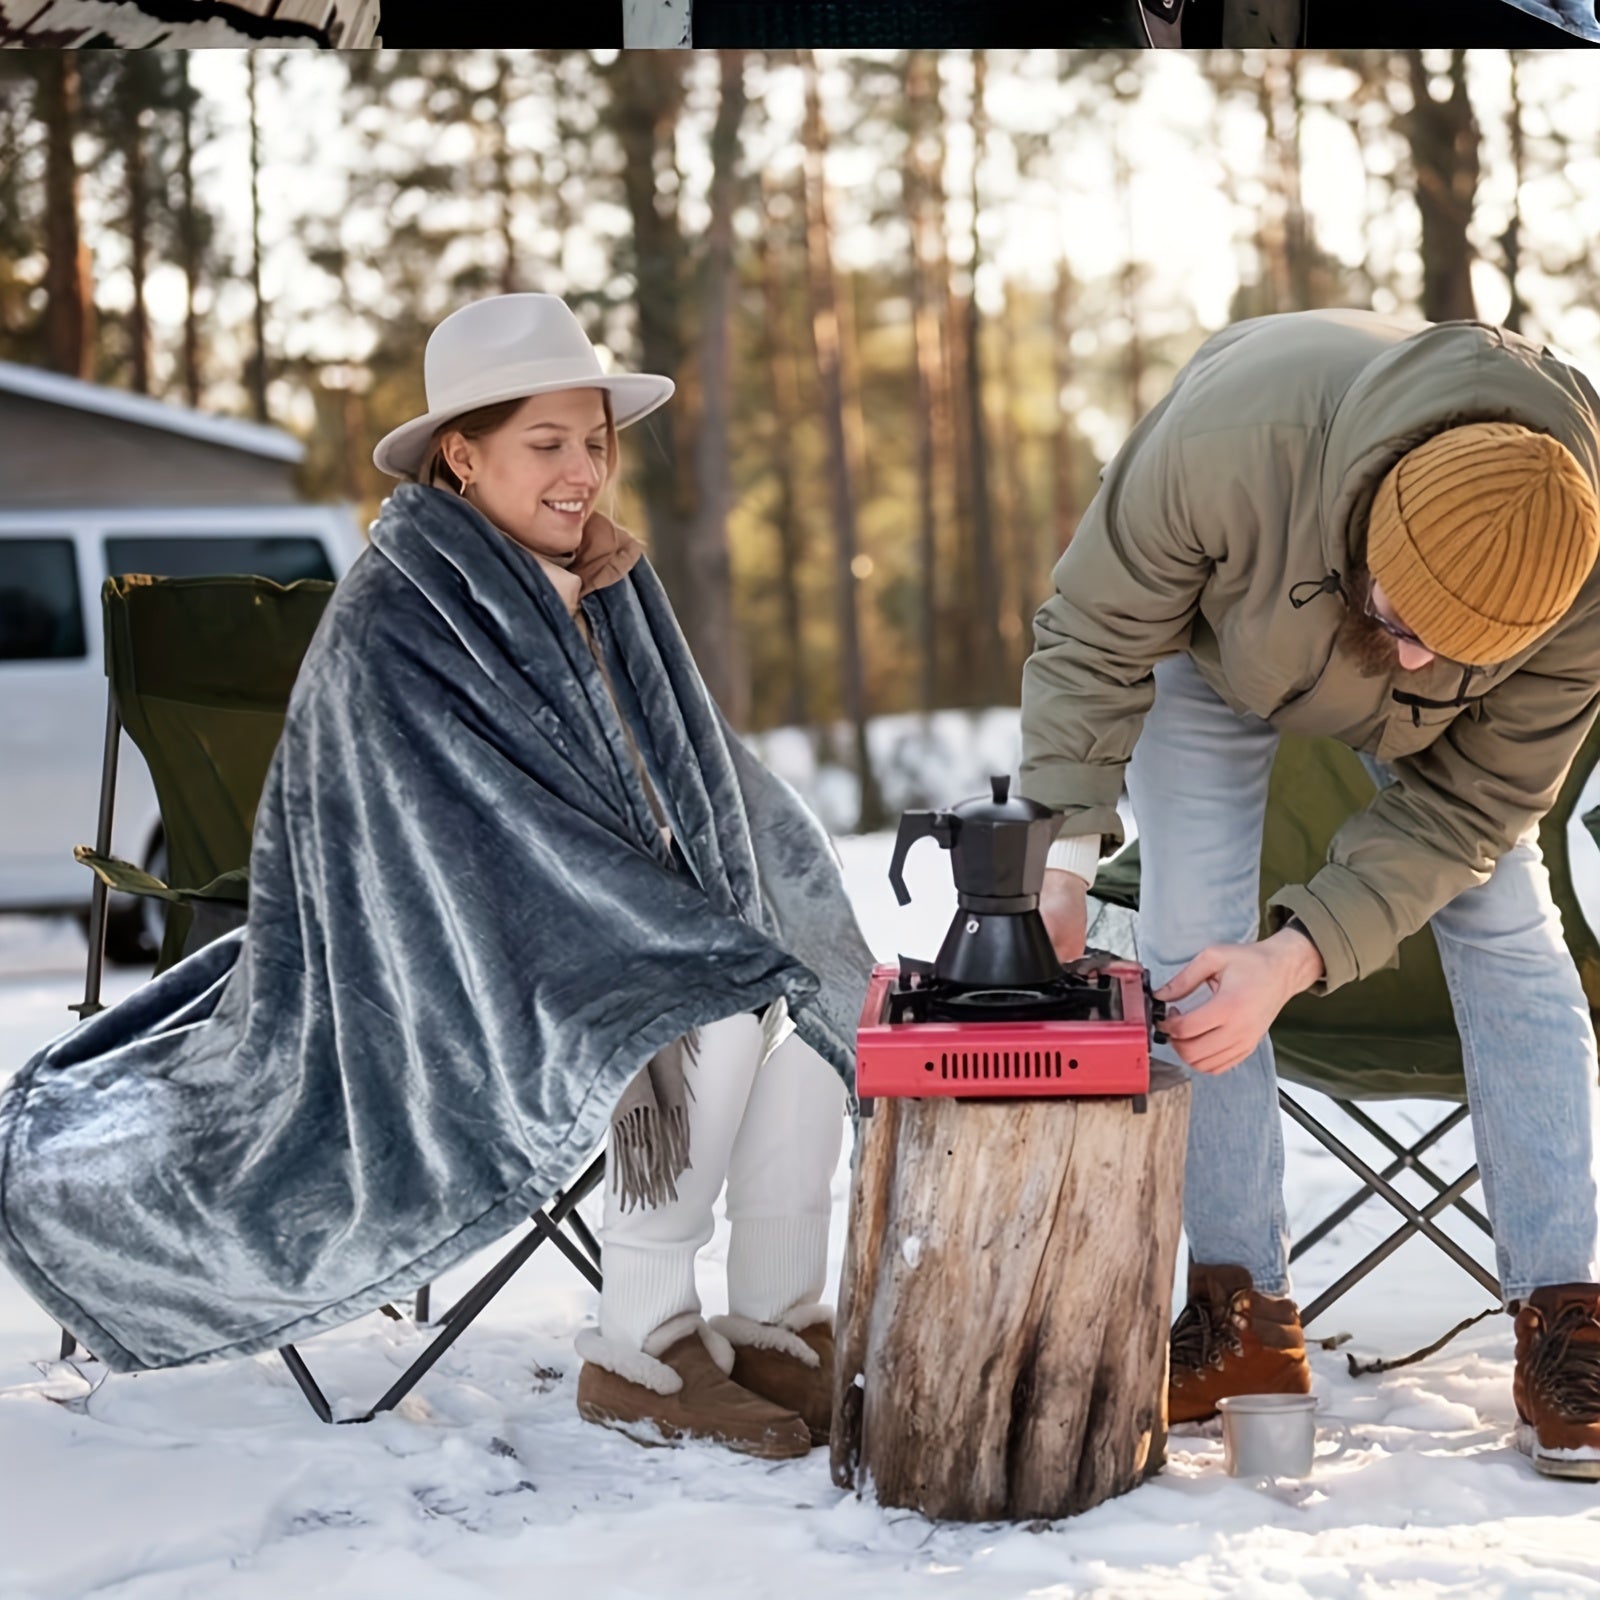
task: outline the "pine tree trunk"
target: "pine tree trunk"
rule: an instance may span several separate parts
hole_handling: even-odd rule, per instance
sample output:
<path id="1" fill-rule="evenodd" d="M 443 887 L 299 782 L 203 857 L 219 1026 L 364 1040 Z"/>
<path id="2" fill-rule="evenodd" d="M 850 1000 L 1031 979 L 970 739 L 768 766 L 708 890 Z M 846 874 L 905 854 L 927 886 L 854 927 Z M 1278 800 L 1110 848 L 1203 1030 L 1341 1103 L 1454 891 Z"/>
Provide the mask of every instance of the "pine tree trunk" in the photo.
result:
<path id="1" fill-rule="evenodd" d="M 985 100 L 986 58 L 984 51 L 974 51 L 972 125 L 974 147 L 971 182 L 971 282 L 967 302 L 966 381 L 973 515 L 969 530 L 972 553 L 975 657 L 981 705 L 1004 703 L 1013 698 L 1005 670 L 1001 625 L 1001 578 L 995 524 L 988 426 L 984 401 L 983 324 L 977 296 L 977 278 L 981 259 L 979 171 L 986 152 L 987 136 Z"/>
<path id="2" fill-rule="evenodd" d="M 931 275 L 931 189 L 922 148 L 933 108 L 933 62 L 926 50 L 907 51 L 903 93 L 906 98 L 906 212 L 910 227 L 910 320 L 912 340 L 915 448 L 917 459 L 917 579 L 923 596 L 918 628 L 917 698 L 924 715 L 932 715 L 939 705 L 939 501 L 934 483 L 936 411 L 942 398 L 939 368 L 939 318 Z"/>
<path id="3" fill-rule="evenodd" d="M 182 206 L 178 225 L 179 263 L 185 279 L 185 299 L 182 341 L 182 369 L 184 392 L 187 404 L 195 408 L 200 407 L 202 390 L 199 331 L 196 297 L 200 270 L 200 250 L 194 180 L 195 133 L 194 126 L 197 95 L 191 83 L 188 52 L 176 52 L 180 77 L 181 184 Z"/>
<path id="4" fill-rule="evenodd" d="M 1053 483 L 1054 547 L 1046 570 L 1053 570 L 1055 562 L 1070 542 L 1080 517 L 1074 479 L 1074 440 L 1068 410 L 1063 399 L 1073 375 L 1071 356 L 1072 279 L 1069 265 L 1064 251 L 1059 258 L 1052 300 L 1052 333 L 1056 406 L 1056 423 L 1052 451 Z"/>
<path id="5" fill-rule="evenodd" d="M 855 565 L 858 543 L 855 493 L 845 415 L 845 390 L 839 308 L 824 172 L 825 142 L 816 63 L 810 52 L 804 52 L 806 107 L 803 134 L 805 157 L 806 251 L 813 345 L 821 387 L 822 416 L 827 442 L 835 541 L 841 704 L 851 727 L 861 796 L 858 830 L 868 832 L 883 825 L 883 808 L 867 745 L 867 712 Z"/>
<path id="6" fill-rule="evenodd" d="M 149 220 L 144 133 L 141 124 L 147 77 L 138 54 L 124 55 L 119 82 L 123 139 L 123 159 L 132 299 L 127 322 L 131 389 L 135 394 L 150 394 L 150 333 L 145 296 L 149 249 Z"/>
<path id="7" fill-rule="evenodd" d="M 711 143 L 713 170 L 705 254 L 700 273 L 699 360 L 701 411 L 694 452 L 695 512 L 685 529 L 686 606 L 681 614 L 688 640 L 711 695 L 736 729 L 748 725 L 750 704 L 748 673 L 734 616 L 727 519 L 730 490 L 729 450 L 731 365 L 729 331 L 735 287 L 733 218 L 738 182 L 739 134 L 745 111 L 744 51 L 720 51 L 721 93 Z"/>
<path id="8" fill-rule="evenodd" d="M 681 383 L 678 395 L 641 425 L 646 437 L 629 451 L 629 474 L 644 504 L 650 535 L 650 556 L 675 607 L 686 603 L 684 531 L 689 509 L 681 456 L 692 436 L 683 402 L 689 399 L 685 380 L 684 251 L 677 210 L 677 189 L 666 195 L 657 177 L 658 165 L 671 166 L 676 124 L 684 97 L 683 66 L 676 51 L 624 50 L 610 69 L 611 101 L 607 119 L 622 149 L 622 182 L 632 225 L 632 267 L 635 280 L 639 354 L 642 370 L 670 375 Z"/>
<path id="9" fill-rule="evenodd" d="M 512 161 L 507 122 L 519 92 L 513 80 L 513 64 L 508 52 L 496 52 L 496 73 L 491 93 L 495 113 L 489 120 L 496 226 L 500 247 L 499 294 L 517 293 L 521 282 L 514 226 L 516 190 L 511 168 Z"/>
<path id="10" fill-rule="evenodd" d="M 804 529 L 800 517 L 795 455 L 801 404 L 797 365 L 791 335 L 792 327 L 788 276 L 783 268 L 793 237 L 773 211 L 774 185 L 766 172 L 762 173 L 763 226 L 758 235 L 758 256 L 761 276 L 771 390 L 773 468 L 777 478 L 777 501 L 774 512 L 779 548 L 778 579 L 783 620 L 784 656 L 787 684 L 781 715 L 787 725 L 801 727 L 811 721 L 800 583 L 805 547 Z"/>
<path id="11" fill-rule="evenodd" d="M 250 177 L 251 252 L 250 279 L 253 298 L 253 326 L 254 349 L 249 365 L 249 378 L 255 420 L 268 422 L 265 332 L 265 313 L 261 279 L 262 257 L 260 200 L 260 125 L 257 95 L 257 52 L 246 52 L 248 93 Z"/>
<path id="12" fill-rule="evenodd" d="M 1521 215 L 1521 195 L 1526 174 L 1526 141 L 1521 80 L 1522 51 L 1507 51 L 1509 72 L 1507 124 L 1513 175 L 1507 224 L 1499 240 L 1503 254 L 1503 265 L 1510 292 L 1509 304 L 1502 325 L 1515 332 L 1521 332 L 1526 308 L 1520 289 L 1522 220 Z"/>
<path id="13" fill-rule="evenodd" d="M 1430 92 L 1430 75 L 1421 50 L 1408 50 L 1406 54 L 1414 106 L 1402 123 L 1411 147 L 1417 205 L 1421 216 L 1423 273 L 1422 316 L 1431 321 L 1477 318 L 1471 271 L 1474 250 L 1469 237 L 1480 167 L 1480 136 L 1466 85 L 1466 52 L 1451 51 L 1449 98 L 1435 101 Z"/>
<path id="14" fill-rule="evenodd" d="M 908 127 L 905 180 L 911 251 L 910 274 L 915 380 L 915 449 L 918 490 L 919 652 L 919 705 L 926 716 L 941 705 L 940 508 L 940 467 L 950 459 L 947 364 L 941 337 L 940 303 L 948 288 L 942 239 L 943 205 L 937 162 L 943 155 L 936 56 L 930 51 L 908 51 L 903 81 Z M 925 146 L 931 142 L 937 155 L 931 156 Z"/>
<path id="15" fill-rule="evenodd" d="M 78 175 L 72 144 L 80 113 L 80 80 L 78 66 L 69 51 L 40 52 L 38 71 L 41 115 L 46 131 L 46 361 L 51 370 L 86 379 L 93 377 L 93 300 L 91 256 L 81 228 Z"/>
<path id="16" fill-rule="evenodd" d="M 872 1487 L 880 1505 L 911 1508 L 930 1518 L 979 1521 L 1053 1518 L 1080 1512 L 1135 1486 L 1164 1462 L 1167 1351 L 1190 1093 L 1186 1077 L 1157 1065 L 1143 1116 L 1125 1099 L 990 1101 L 879 1099 L 864 1128 L 855 1173 L 839 1309 L 831 1472 L 839 1487 Z"/>
<path id="17" fill-rule="evenodd" d="M 1008 284 L 999 325 L 1000 343 L 1001 404 L 998 419 L 1003 488 L 1000 525 L 1003 535 L 1003 606 L 999 629 L 1003 644 L 1002 704 L 1016 704 L 1024 660 L 1032 647 L 1031 622 L 1037 608 L 1042 571 L 1038 551 L 1038 525 L 1029 503 L 1023 433 L 1015 398 L 1025 392 L 1017 339 L 1018 295 Z"/>

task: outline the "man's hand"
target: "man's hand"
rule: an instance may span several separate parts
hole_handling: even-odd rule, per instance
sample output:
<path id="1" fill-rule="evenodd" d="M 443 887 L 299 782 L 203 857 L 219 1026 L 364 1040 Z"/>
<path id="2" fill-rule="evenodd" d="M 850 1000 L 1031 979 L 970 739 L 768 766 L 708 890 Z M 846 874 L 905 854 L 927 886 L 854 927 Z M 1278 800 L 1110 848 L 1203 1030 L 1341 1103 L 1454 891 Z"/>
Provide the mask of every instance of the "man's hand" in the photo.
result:
<path id="1" fill-rule="evenodd" d="M 1039 909 L 1058 960 L 1065 963 L 1080 959 L 1085 952 L 1088 884 L 1075 873 L 1059 869 L 1046 869 L 1039 902 Z"/>
<path id="2" fill-rule="evenodd" d="M 1299 932 L 1285 927 L 1262 942 L 1209 946 L 1153 995 L 1161 1001 L 1179 1001 L 1205 983 L 1211 985 L 1212 997 L 1182 1015 L 1170 1011 L 1161 1026 L 1181 1059 L 1196 1072 L 1219 1073 L 1233 1068 L 1252 1053 L 1288 1000 L 1322 977 L 1323 963 L 1313 943 Z"/>

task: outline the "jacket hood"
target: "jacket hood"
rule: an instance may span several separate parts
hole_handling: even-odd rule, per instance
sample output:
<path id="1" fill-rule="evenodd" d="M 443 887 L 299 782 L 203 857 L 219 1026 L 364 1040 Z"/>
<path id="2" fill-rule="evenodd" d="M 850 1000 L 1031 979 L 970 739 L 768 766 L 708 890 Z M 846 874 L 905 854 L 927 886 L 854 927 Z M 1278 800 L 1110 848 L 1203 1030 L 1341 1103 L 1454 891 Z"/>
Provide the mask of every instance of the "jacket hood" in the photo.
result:
<path id="1" fill-rule="evenodd" d="M 1325 436 L 1319 482 L 1323 552 L 1330 571 L 1347 572 L 1357 550 L 1364 550 L 1366 518 L 1381 479 L 1407 451 L 1445 429 L 1476 422 L 1508 421 L 1548 434 L 1566 446 L 1600 493 L 1600 396 L 1585 376 L 1547 349 L 1505 329 L 1478 322 L 1457 321 L 1418 326 L 1395 319 L 1387 323 L 1397 341 L 1363 367 L 1339 401 Z"/>

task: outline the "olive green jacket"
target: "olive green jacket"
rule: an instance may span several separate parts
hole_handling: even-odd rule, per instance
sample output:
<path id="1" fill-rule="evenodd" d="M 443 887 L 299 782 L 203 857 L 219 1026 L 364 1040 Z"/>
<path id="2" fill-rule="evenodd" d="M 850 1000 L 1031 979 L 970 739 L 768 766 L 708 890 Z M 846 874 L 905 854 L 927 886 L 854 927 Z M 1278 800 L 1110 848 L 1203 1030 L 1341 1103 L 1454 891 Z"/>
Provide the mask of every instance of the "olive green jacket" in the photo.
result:
<path id="1" fill-rule="evenodd" d="M 1524 337 L 1478 322 L 1427 324 L 1350 309 L 1251 318 L 1206 340 L 1101 474 L 1101 484 L 1053 574 L 1054 592 L 1038 612 L 1022 690 L 1022 793 L 1063 812 L 1062 836 L 1100 834 L 1104 854 L 1124 838 L 1116 809 L 1126 765 L 1154 696 L 1154 663 L 1184 650 L 1227 705 L 1289 731 L 1332 736 L 1393 765 L 1399 779 L 1337 833 L 1325 864 L 1307 885 L 1285 887 L 1268 902 L 1271 927 L 1298 915 L 1323 954 L 1323 993 L 1392 963 L 1398 943 L 1463 890 L 1486 880 L 1496 862 L 1549 808 L 1600 703 L 1600 567 L 1592 571 L 1563 621 L 1506 664 L 1469 670 L 1438 660 L 1419 671 L 1364 678 L 1335 646 L 1346 603 L 1340 584 L 1360 562 L 1367 514 L 1380 479 L 1405 451 L 1446 428 L 1475 421 L 1511 420 L 1558 438 L 1600 489 L 1600 397 L 1582 373 Z"/>

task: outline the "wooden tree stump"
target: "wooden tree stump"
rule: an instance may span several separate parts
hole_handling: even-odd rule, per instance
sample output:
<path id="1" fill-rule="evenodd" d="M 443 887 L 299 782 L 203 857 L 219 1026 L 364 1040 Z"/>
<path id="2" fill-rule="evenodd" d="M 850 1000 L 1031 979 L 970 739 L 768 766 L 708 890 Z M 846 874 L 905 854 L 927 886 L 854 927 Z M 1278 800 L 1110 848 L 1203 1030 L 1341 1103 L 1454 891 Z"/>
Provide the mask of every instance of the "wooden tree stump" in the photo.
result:
<path id="1" fill-rule="evenodd" d="M 880 1503 L 957 1521 L 1050 1518 L 1076 1513 L 1135 1486 L 1164 1462 L 1167 1354 L 1189 1103 L 1187 1079 L 1155 1062 L 1147 1113 L 1136 1114 L 1128 1100 L 987 1101 L 879 1099 L 863 1130 L 854 1179 L 839 1310 L 832 1473 L 840 1487 L 872 1486 Z"/>

